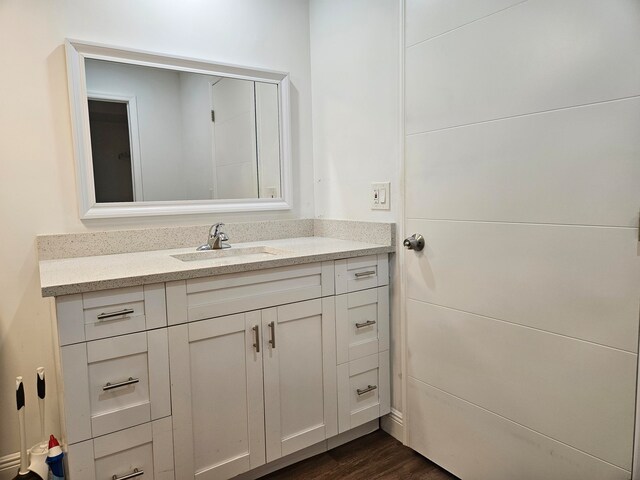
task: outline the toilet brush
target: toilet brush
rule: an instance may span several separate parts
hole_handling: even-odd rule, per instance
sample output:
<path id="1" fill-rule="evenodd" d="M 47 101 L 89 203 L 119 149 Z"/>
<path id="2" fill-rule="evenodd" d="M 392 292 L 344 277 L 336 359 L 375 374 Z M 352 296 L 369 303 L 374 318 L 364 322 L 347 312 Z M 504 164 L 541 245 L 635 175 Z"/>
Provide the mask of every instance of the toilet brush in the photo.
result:
<path id="1" fill-rule="evenodd" d="M 20 465 L 18 473 L 14 479 L 15 480 L 37 480 L 42 478 L 35 473 L 28 470 L 28 461 L 27 454 L 25 424 L 25 400 L 24 387 L 22 381 L 22 377 L 18 376 L 16 379 L 16 399 L 19 423 L 20 443 Z"/>

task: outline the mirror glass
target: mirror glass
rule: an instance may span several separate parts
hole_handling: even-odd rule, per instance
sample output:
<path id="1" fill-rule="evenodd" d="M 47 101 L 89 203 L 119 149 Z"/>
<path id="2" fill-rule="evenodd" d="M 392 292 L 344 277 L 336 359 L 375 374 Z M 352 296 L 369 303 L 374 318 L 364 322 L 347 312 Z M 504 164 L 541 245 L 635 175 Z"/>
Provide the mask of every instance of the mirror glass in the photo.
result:
<path id="1" fill-rule="evenodd" d="M 94 190 L 96 203 L 180 201 L 239 199 L 274 199 L 282 197 L 281 129 L 279 87 L 277 83 L 90 58 L 86 58 L 84 64 Z"/>
<path id="2" fill-rule="evenodd" d="M 292 209 L 292 176 L 290 78 L 286 72 L 230 64 L 67 39 L 65 43 L 80 218 L 88 219 L 227 212 L 250 212 Z"/>

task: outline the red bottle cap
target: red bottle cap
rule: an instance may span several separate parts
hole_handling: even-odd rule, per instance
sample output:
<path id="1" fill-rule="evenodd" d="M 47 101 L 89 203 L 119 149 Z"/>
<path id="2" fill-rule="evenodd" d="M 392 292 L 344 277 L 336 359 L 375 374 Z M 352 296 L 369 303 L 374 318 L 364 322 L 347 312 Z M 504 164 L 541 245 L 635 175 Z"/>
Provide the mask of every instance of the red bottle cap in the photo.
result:
<path id="1" fill-rule="evenodd" d="M 49 444 L 48 443 L 48 448 L 51 449 L 54 447 L 59 446 L 59 444 L 57 440 L 54 435 L 50 435 Z"/>

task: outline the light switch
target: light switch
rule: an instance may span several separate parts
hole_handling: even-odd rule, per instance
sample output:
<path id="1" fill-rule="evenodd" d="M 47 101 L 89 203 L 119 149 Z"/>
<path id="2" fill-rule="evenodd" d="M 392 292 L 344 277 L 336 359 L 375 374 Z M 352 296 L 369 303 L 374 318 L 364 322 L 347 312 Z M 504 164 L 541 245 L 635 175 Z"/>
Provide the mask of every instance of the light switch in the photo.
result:
<path id="1" fill-rule="evenodd" d="M 371 209 L 378 210 L 390 210 L 390 182 L 375 182 L 371 184 Z"/>

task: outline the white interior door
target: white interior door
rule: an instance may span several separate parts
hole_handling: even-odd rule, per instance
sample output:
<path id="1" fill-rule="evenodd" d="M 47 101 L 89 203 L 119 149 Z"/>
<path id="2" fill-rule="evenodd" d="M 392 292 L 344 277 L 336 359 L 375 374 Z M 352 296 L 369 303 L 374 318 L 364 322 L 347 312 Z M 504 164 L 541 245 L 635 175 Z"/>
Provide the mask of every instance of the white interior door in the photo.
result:
<path id="1" fill-rule="evenodd" d="M 255 89 L 253 81 L 235 79 L 231 78 L 223 78 L 212 86 L 212 109 L 214 113 L 213 130 L 214 146 L 213 150 L 216 187 L 216 198 L 225 199 L 250 198 L 258 198 L 258 172 L 257 163 Z"/>
<path id="2" fill-rule="evenodd" d="M 640 10 L 637 1 L 553 0 L 458 2 L 406 0 L 405 73 L 405 232 L 423 234 L 427 243 L 423 252 L 406 251 L 407 444 L 464 480 L 589 479 L 629 479 L 632 469 L 637 362 L 640 280 L 638 213 L 640 206 Z"/>

